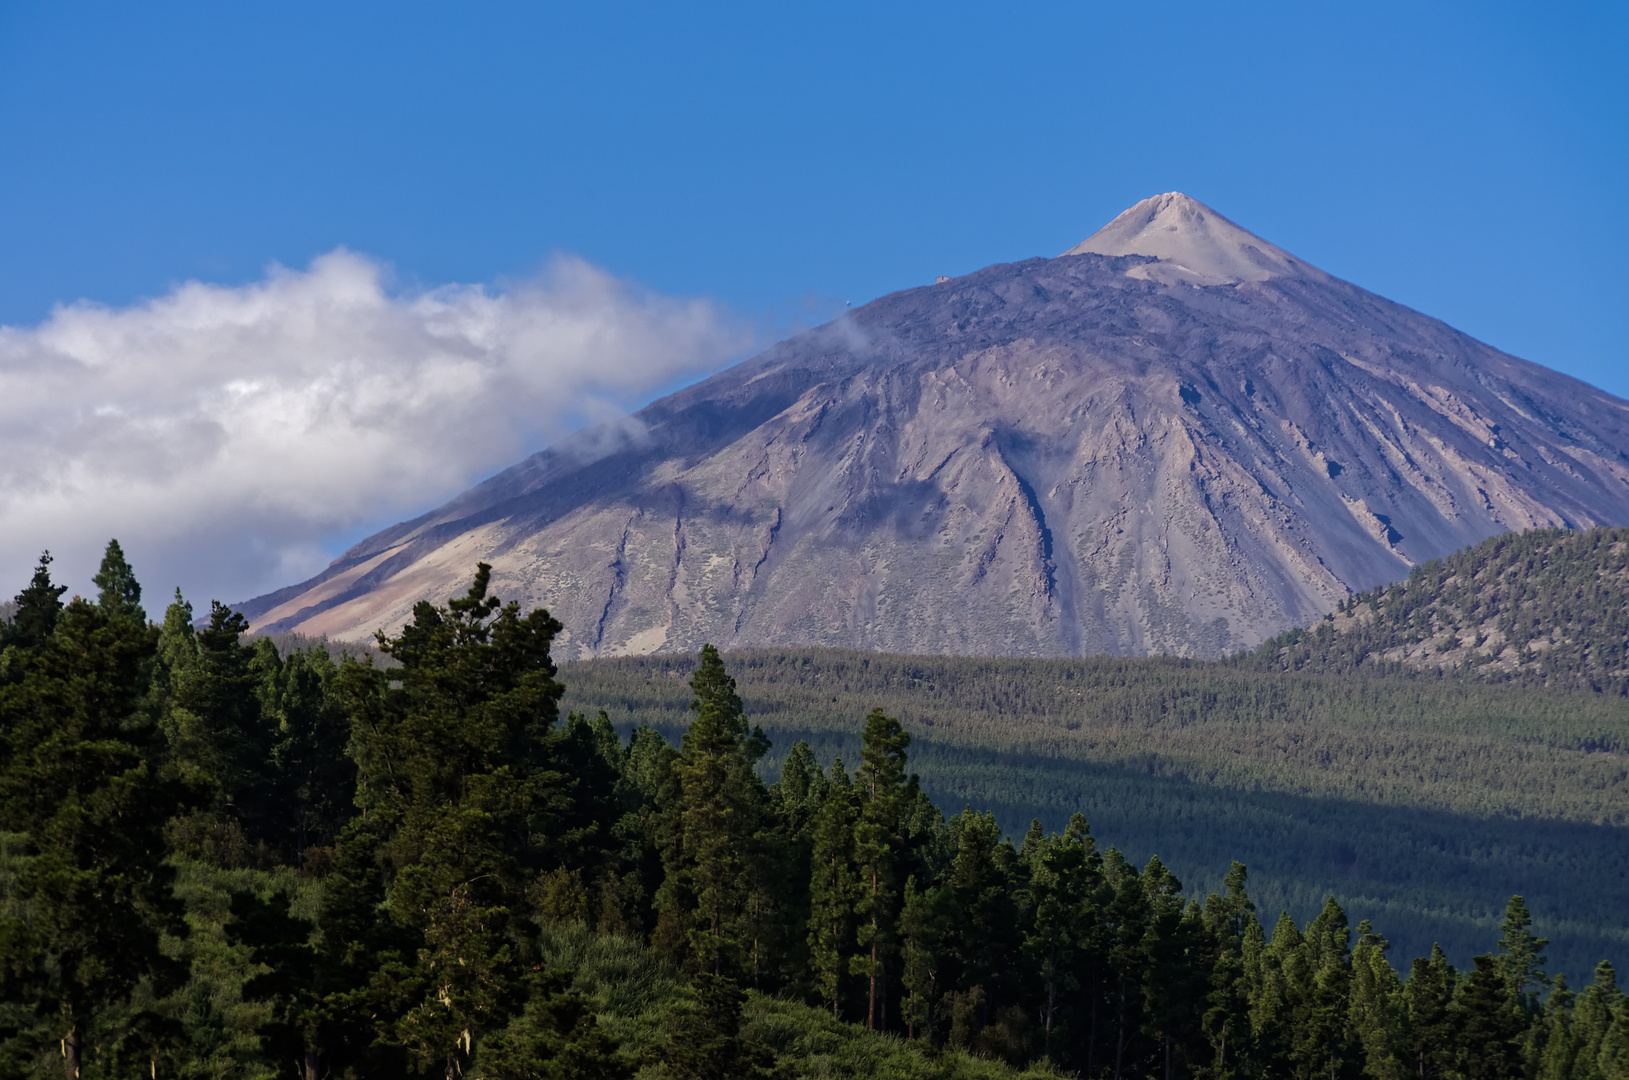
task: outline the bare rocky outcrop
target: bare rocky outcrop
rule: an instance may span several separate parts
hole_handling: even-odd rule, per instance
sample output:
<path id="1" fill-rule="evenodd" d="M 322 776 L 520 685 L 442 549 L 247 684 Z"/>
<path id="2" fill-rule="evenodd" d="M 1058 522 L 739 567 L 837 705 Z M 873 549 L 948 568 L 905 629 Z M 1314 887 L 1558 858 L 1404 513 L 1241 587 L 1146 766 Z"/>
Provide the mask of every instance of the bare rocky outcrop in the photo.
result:
<path id="1" fill-rule="evenodd" d="M 1171 653 L 1214 658 L 1320 617 L 1352 592 L 1405 577 L 1411 566 L 1506 530 L 1629 524 L 1629 403 L 1578 381 L 1502 353 L 1434 320 L 1310 267 L 1179 193 L 1144 201 L 1065 256 L 1008 264 L 883 298 L 642 410 L 619 442 L 593 431 L 530 458 L 432 512 L 363 540 L 315 579 L 242 605 L 259 629 L 354 638 L 402 624 L 416 600 L 459 592 L 477 560 L 491 561 L 499 594 L 549 608 L 566 626 L 558 653 L 567 658 L 718 646 L 829 645 L 911 652 L 1026 655 Z"/>

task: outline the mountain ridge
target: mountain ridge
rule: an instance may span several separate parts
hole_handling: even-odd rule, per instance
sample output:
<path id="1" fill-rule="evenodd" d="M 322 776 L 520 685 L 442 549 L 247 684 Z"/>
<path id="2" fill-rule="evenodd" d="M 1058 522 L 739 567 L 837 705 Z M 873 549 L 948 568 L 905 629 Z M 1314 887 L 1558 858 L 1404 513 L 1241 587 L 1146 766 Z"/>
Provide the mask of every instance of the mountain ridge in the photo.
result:
<path id="1" fill-rule="evenodd" d="M 1398 580 L 1413 566 L 1505 530 L 1629 523 L 1629 402 L 1479 343 L 1443 324 L 1301 263 L 1192 200 L 1158 197 L 1128 220 L 1199 214 L 1226 258 L 1199 267 L 1214 277 L 1247 246 L 1294 261 L 1288 272 L 1221 283 L 1197 282 L 1157 255 L 1087 253 L 1009 263 L 887 296 L 644 408 L 622 429 L 594 429 L 533 456 L 436 509 L 360 542 L 316 578 L 243 605 L 260 629 L 355 637 L 400 624 L 416 599 L 442 594 L 479 559 L 493 563 L 498 588 L 563 619 L 563 656 L 791 644 L 1018 655 L 1163 652 L 1219 657 L 1321 616 L 1353 592 Z"/>

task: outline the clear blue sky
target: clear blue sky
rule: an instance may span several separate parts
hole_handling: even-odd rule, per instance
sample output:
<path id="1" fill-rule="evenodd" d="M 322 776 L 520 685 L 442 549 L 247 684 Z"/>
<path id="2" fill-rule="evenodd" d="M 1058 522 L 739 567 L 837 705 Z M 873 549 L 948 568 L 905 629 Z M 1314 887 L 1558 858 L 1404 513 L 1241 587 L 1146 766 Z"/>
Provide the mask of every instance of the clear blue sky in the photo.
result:
<path id="1" fill-rule="evenodd" d="M 0 324 L 33 325 L 63 300 L 127 304 L 192 278 L 228 283 L 257 279 L 272 260 L 296 267 L 340 244 L 388 261 L 407 283 L 486 282 L 532 272 L 549 253 L 566 250 L 661 292 L 715 297 L 757 319 L 871 297 L 1000 261 L 1059 252 L 1141 197 L 1178 188 L 1318 266 L 1443 319 L 1504 349 L 1629 395 L 1629 6 L 1622 3 L 888 4 L 362 3 L 139 3 L 10 0 L 0 5 Z"/>

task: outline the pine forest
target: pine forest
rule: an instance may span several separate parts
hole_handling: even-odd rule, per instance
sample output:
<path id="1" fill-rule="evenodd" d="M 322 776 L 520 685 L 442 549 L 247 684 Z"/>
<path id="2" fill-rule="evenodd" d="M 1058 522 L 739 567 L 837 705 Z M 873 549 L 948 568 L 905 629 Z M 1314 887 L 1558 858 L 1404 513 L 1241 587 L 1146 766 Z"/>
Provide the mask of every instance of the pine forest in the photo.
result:
<path id="1" fill-rule="evenodd" d="M 95 578 L 96 597 L 65 600 L 47 555 L 8 612 L 0 658 L 0 1070 L 6 1077 L 325 1078 L 1141 1077 L 1612 1080 L 1629 1077 L 1629 1008 L 1610 959 L 1624 956 L 1627 879 L 1621 612 L 1571 564 L 1550 566 L 1580 602 L 1533 624 L 1504 557 L 1426 567 L 1404 587 L 1360 598 L 1314 634 L 1346 645 L 1314 654 L 1293 637 L 1224 664 L 1114 660 L 1004 661 L 786 650 L 554 664 L 555 619 L 491 595 L 484 563 L 463 596 L 417 606 L 408 625 L 368 650 L 250 636 L 244 618 L 218 602 L 198 613 L 180 596 L 150 622 L 135 575 L 115 542 Z M 1453 664 L 1409 665 L 1410 649 L 1458 634 Z M 1349 869 L 1360 896 L 1329 886 L 1329 867 Z M 1565 644 L 1589 643 L 1585 660 L 1553 662 Z M 1623 537 L 1590 550 L 1620 559 Z"/>

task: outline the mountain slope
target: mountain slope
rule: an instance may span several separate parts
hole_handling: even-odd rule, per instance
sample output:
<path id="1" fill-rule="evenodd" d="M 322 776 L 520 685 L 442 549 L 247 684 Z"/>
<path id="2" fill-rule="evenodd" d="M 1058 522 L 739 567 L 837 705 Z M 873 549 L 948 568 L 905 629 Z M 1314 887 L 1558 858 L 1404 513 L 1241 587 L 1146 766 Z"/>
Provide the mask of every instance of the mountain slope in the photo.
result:
<path id="1" fill-rule="evenodd" d="M 642 410 L 619 441 L 598 429 L 532 457 L 437 509 L 359 543 L 317 578 L 242 606 L 260 629 L 354 637 L 401 624 L 416 599 L 452 594 L 479 558 L 493 563 L 499 592 L 548 607 L 567 627 L 558 648 L 565 658 L 770 644 L 834 645 L 895 651 L 1039 655 L 1097 653 L 1220 656 L 1318 618 L 1351 593 L 1402 578 L 1412 566 L 1507 530 L 1629 523 L 1629 402 L 1491 348 L 1431 319 L 1319 272 L 1175 192 L 1135 206 L 1081 247 L 1107 249 L 1004 265 L 886 297 Z"/>
<path id="2" fill-rule="evenodd" d="M 1355 596 L 1310 631 L 1291 630 L 1235 661 L 1243 666 L 1317 672 L 1346 672 L 1366 667 L 1387 666 L 1460 672 L 1498 681 L 1629 696 L 1629 529 L 1595 529 L 1580 532 L 1545 530 L 1502 536 L 1415 568 L 1406 581 Z"/>

